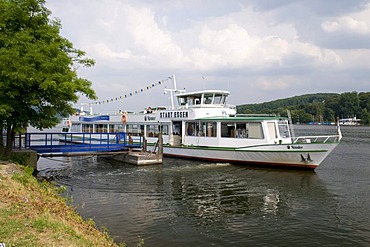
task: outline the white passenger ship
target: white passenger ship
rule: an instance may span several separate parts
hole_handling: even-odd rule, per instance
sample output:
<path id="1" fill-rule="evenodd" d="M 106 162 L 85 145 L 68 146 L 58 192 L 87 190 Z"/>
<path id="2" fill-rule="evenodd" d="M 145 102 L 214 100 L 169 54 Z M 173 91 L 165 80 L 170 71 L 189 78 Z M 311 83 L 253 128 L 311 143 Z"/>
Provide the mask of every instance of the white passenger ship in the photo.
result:
<path id="1" fill-rule="evenodd" d="M 322 162 L 339 143 L 342 136 L 338 128 L 338 135 L 308 136 L 294 137 L 292 129 L 287 118 L 265 115 L 237 115 L 235 106 L 227 105 L 228 91 L 216 90 L 206 90 L 188 93 L 182 90 L 177 90 L 175 78 L 173 75 L 174 89 L 164 89 L 170 93 L 171 105 L 167 107 L 154 107 L 138 113 L 132 112 L 128 113 L 124 112 L 106 115 L 72 115 L 68 121 L 70 127 L 63 130 L 70 132 L 95 132 L 99 133 L 114 132 L 126 132 L 134 141 L 141 136 L 147 140 L 148 145 L 155 144 L 160 133 L 163 135 L 164 155 L 182 158 L 207 160 L 214 162 L 224 162 L 242 164 L 283 167 L 294 167 L 314 169 Z"/>

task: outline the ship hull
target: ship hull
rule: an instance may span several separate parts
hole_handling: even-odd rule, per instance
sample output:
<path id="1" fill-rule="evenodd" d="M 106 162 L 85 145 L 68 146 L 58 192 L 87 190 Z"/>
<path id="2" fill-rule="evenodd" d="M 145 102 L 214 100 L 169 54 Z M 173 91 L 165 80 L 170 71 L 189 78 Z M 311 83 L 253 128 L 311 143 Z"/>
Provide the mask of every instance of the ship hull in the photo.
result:
<path id="1" fill-rule="evenodd" d="M 331 152 L 337 145 L 339 143 L 314 144 L 292 145 L 269 145 L 249 147 L 239 148 L 200 147 L 192 146 L 175 146 L 177 147 L 167 146 L 164 147 L 164 155 L 171 157 L 190 159 L 204 160 L 214 162 L 221 162 L 238 164 L 243 165 L 265 166 L 294 168 L 315 169 Z"/>

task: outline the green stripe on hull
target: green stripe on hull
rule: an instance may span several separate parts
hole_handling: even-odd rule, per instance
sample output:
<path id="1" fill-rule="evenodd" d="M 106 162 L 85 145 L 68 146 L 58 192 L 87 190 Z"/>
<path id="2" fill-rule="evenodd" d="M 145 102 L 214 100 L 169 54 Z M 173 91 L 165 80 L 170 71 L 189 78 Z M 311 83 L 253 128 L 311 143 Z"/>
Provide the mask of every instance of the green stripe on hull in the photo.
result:
<path id="1" fill-rule="evenodd" d="M 208 150 L 227 151 L 246 152 L 299 152 L 325 152 L 329 151 L 327 149 L 313 150 L 292 149 L 280 150 L 240 150 L 240 148 L 217 147 L 195 146 L 175 146 L 165 145 L 163 146 L 168 148 L 185 149 L 189 149 Z M 262 147 L 266 147 L 266 145 L 262 145 L 264 146 L 259 146 Z M 252 146 L 255 147 L 257 146 Z"/>

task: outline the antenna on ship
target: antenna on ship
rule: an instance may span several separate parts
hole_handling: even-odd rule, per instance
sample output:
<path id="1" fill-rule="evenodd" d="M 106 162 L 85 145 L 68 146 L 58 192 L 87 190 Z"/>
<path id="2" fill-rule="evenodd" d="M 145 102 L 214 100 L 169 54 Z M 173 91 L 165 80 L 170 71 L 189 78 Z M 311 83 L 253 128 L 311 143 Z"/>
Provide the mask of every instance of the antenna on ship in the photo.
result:
<path id="1" fill-rule="evenodd" d="M 84 107 L 82 106 L 87 105 L 89 106 L 89 115 L 93 115 L 93 111 L 92 104 L 90 103 L 81 103 L 80 106 L 81 104 L 80 109 L 80 114 L 84 115 L 85 114 L 84 109 Z"/>
<path id="2" fill-rule="evenodd" d="M 175 74 L 172 75 L 172 79 L 174 86 L 175 93 L 177 90 L 177 86 Z"/>
<path id="3" fill-rule="evenodd" d="M 173 84 L 174 88 L 173 89 L 169 89 L 165 88 L 164 91 L 165 95 L 168 92 L 170 92 L 171 110 L 172 109 L 174 108 L 174 93 L 181 93 L 186 91 L 184 90 L 178 90 L 177 88 L 177 84 L 175 74 L 174 74 L 168 79 L 172 79 Z"/>
<path id="4" fill-rule="evenodd" d="M 291 136 L 292 142 L 294 142 L 295 136 L 293 125 L 293 123 L 290 110 L 288 108 L 287 112 L 289 125 L 290 127 Z"/>

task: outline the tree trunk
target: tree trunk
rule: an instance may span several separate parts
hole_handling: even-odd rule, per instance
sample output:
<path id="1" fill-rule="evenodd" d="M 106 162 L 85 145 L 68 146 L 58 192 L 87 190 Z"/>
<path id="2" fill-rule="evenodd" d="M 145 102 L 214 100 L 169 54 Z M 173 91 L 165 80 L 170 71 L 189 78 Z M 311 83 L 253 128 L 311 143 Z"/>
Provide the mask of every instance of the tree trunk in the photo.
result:
<path id="1" fill-rule="evenodd" d="M 9 157 L 11 155 L 13 147 L 13 143 L 15 135 L 14 130 L 14 126 L 10 124 L 7 124 L 7 138 L 5 152 L 5 157 Z"/>
<path id="2" fill-rule="evenodd" d="M 0 157 L 4 156 L 5 152 L 4 154 L 5 151 L 3 137 L 4 139 L 3 130 L 3 126 L 1 126 L 0 129 L 1 133 L 0 131 Z"/>

